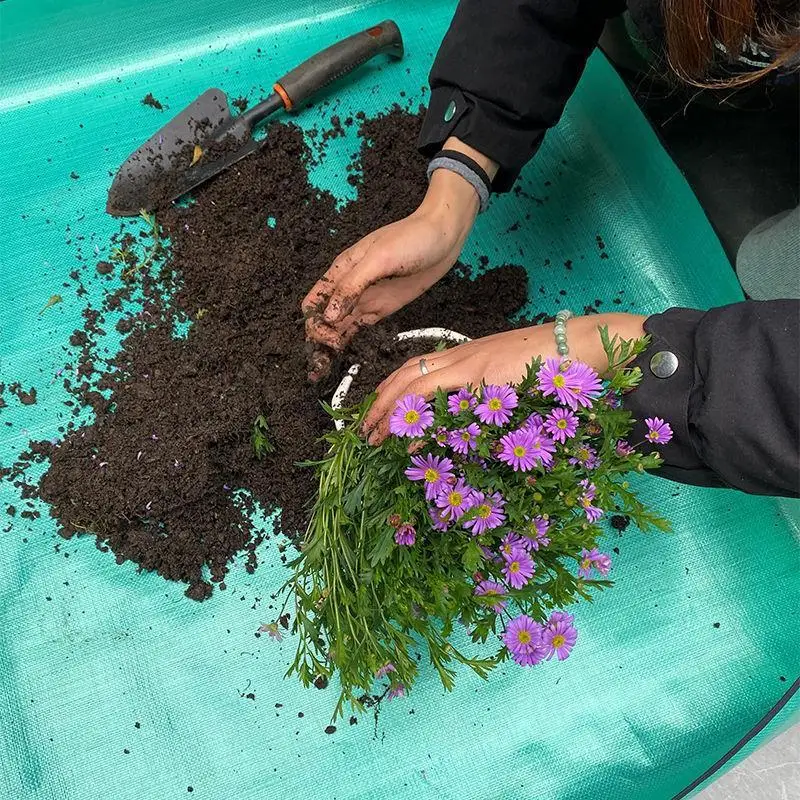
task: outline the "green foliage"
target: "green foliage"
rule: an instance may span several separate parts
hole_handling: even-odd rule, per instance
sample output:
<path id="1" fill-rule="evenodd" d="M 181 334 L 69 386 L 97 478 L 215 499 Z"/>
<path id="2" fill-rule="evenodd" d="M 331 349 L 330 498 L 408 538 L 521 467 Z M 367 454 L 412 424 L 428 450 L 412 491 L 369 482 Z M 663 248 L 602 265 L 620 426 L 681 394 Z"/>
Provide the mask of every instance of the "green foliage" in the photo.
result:
<path id="1" fill-rule="evenodd" d="M 139 216 L 150 226 L 149 232 L 151 239 L 151 243 L 142 254 L 134 249 L 135 242 L 124 243 L 120 246 L 112 248 L 110 256 L 111 261 L 124 267 L 121 273 L 121 278 L 127 281 L 132 279 L 138 272 L 148 270 L 152 264 L 164 255 L 165 249 L 160 237 L 160 229 L 155 214 L 142 209 Z"/>
<path id="2" fill-rule="evenodd" d="M 533 362 L 517 389 L 519 404 L 506 428 L 482 424 L 475 453 L 485 464 L 455 454 L 435 443 L 432 437 L 419 441 L 415 453 L 448 455 L 462 472 L 469 485 L 487 494 L 498 490 L 506 500 L 504 524 L 476 536 L 463 525 L 476 512 L 471 512 L 444 532 L 433 530 L 422 484 L 409 481 L 404 472 L 410 464 L 409 440 L 391 437 L 378 447 L 369 447 L 360 435 L 361 424 L 373 398 L 368 398 L 360 407 L 335 413 L 347 426 L 324 437 L 329 446 L 327 457 L 314 464 L 320 484 L 294 573 L 284 588 L 295 607 L 294 630 L 298 638 L 297 654 L 287 674 L 296 674 L 306 686 L 322 675 L 339 677 L 342 689 L 333 717 L 343 715 L 348 704 L 359 709 L 375 689 L 376 673 L 390 663 L 393 669 L 385 674 L 391 688 L 411 688 L 421 666 L 417 654 L 424 652 L 446 689 L 453 689 L 457 665 L 467 666 L 483 678 L 510 655 L 499 639 L 508 620 L 523 612 L 543 624 L 552 610 L 566 608 L 612 585 L 609 580 L 582 578 L 576 574 L 582 551 L 596 547 L 604 529 L 588 521 L 584 508 L 585 478 L 597 489 L 591 504 L 605 511 L 628 514 L 640 528 L 668 530 L 668 524 L 643 506 L 624 479 L 625 472 L 656 468 L 659 457 L 637 453 L 619 455 L 615 444 L 631 430 L 631 414 L 599 398 L 590 409 L 580 408 L 578 437 L 558 446 L 552 468 L 517 473 L 492 457 L 493 444 L 505 433 L 523 423 L 531 413 L 547 414 L 555 404 L 537 389 L 538 360 Z M 485 579 L 505 583 L 498 551 L 503 537 L 511 531 L 534 539 L 536 519 L 547 521 L 549 543 L 534 552 L 535 574 L 521 590 L 506 586 L 502 597 L 476 596 L 475 585 Z M 631 389 L 638 379 L 636 372 L 623 366 L 643 347 L 642 343 L 611 340 L 603 333 L 612 368 L 606 386 L 619 392 Z M 440 424 L 454 430 L 476 420 L 469 410 L 455 417 L 447 413 L 447 397 L 441 390 L 432 401 L 435 417 L 432 434 Z M 592 447 L 602 459 L 592 471 L 568 461 L 584 447 Z M 395 531 L 400 521 L 416 528 L 416 542 L 410 548 L 395 543 Z M 465 629 L 472 643 L 468 653 L 457 647 L 455 631 Z"/>
<path id="3" fill-rule="evenodd" d="M 255 456 L 259 460 L 274 452 L 274 446 L 269 438 L 269 427 L 266 418 L 262 415 L 258 415 L 253 423 L 251 435 L 251 442 Z"/>

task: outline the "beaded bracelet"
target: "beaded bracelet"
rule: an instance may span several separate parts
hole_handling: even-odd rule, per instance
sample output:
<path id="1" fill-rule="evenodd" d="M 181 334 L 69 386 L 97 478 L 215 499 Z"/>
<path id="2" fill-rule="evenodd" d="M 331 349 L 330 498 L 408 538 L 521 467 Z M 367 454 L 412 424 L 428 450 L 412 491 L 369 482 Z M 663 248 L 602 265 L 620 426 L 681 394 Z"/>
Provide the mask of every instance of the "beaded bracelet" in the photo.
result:
<path id="1" fill-rule="evenodd" d="M 554 331 L 558 355 L 564 357 L 568 356 L 569 351 L 567 340 L 566 324 L 567 320 L 573 317 L 573 313 L 569 310 L 565 309 L 557 312 L 555 319 Z"/>

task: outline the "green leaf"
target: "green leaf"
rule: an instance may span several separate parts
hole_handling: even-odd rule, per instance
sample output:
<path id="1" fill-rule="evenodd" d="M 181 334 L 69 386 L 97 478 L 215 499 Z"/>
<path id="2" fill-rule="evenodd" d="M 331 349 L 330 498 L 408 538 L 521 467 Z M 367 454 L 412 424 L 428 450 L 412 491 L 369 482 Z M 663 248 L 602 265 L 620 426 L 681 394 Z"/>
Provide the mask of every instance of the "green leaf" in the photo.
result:
<path id="1" fill-rule="evenodd" d="M 394 528 L 387 526 L 378 536 L 373 548 L 369 552 L 367 557 L 369 563 L 373 568 L 383 564 L 391 553 L 395 546 L 394 537 Z"/>
<path id="2" fill-rule="evenodd" d="M 474 539 L 469 542 L 462 555 L 462 564 L 466 572 L 470 575 L 477 571 L 483 560 L 483 554 L 477 542 Z"/>
<path id="3" fill-rule="evenodd" d="M 62 302 L 63 302 L 62 296 L 57 294 L 53 294 L 48 300 L 41 310 L 38 312 L 40 317 L 44 312 L 44 311 L 53 306 Z"/>

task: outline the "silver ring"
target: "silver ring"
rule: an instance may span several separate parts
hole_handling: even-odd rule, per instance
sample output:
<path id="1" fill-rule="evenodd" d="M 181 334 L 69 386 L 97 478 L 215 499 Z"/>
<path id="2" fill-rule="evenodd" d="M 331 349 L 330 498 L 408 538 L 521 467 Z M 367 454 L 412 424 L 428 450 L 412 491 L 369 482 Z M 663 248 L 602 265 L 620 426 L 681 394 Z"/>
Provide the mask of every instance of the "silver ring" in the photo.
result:
<path id="1" fill-rule="evenodd" d="M 426 375 L 429 374 L 429 371 L 425 357 L 419 360 L 419 369 L 422 375 Z"/>

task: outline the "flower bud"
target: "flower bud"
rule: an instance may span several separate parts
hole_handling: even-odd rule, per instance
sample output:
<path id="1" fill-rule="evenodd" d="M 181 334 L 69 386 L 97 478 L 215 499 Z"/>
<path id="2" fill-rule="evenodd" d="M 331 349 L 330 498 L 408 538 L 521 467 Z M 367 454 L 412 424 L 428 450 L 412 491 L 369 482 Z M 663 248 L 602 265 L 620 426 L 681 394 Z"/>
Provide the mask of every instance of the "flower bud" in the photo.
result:
<path id="1" fill-rule="evenodd" d="M 393 528 L 397 528 L 401 525 L 402 521 L 402 517 L 398 514 L 395 513 L 390 515 L 387 519 L 388 524 Z"/>

